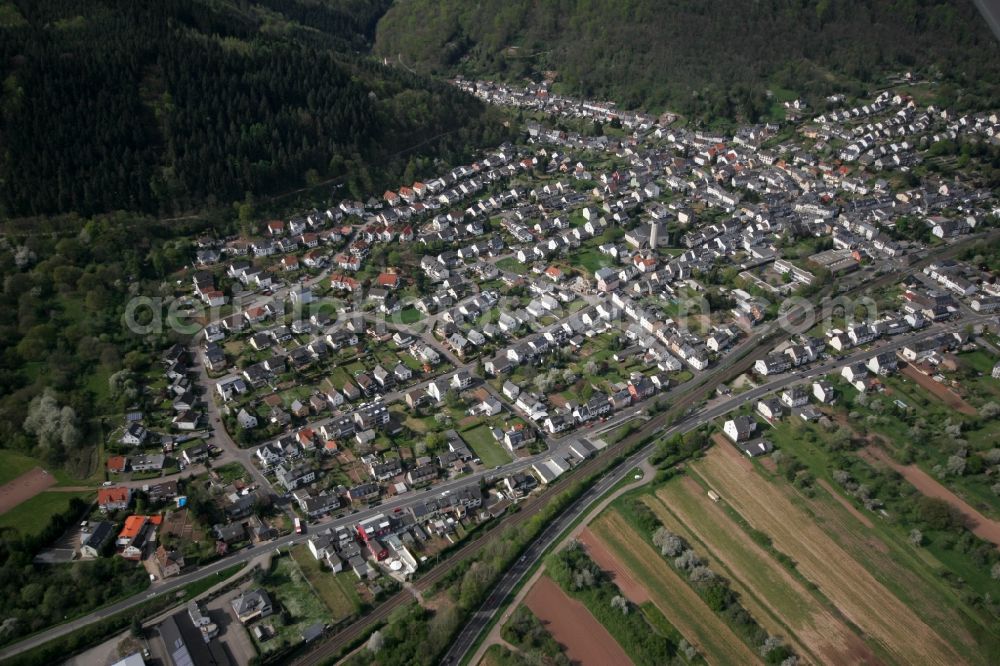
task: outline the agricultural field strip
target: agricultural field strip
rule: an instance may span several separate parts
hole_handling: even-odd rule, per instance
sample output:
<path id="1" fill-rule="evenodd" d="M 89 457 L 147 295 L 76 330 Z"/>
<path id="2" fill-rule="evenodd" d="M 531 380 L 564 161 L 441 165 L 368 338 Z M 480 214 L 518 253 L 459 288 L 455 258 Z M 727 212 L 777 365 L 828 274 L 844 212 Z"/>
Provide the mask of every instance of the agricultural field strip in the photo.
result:
<path id="1" fill-rule="evenodd" d="M 713 664 L 740 666 L 760 662 L 760 658 L 721 620 L 653 548 L 643 540 L 615 509 L 606 513 L 592 525 L 592 529 L 624 565 L 631 570 L 635 579 L 648 582 L 646 587 L 651 599 L 671 624 Z"/>
<path id="2" fill-rule="evenodd" d="M 668 528 L 689 539 L 697 552 L 707 554 L 724 569 L 720 572 L 732 580 L 746 596 L 747 600 L 755 602 L 768 614 L 757 619 L 764 623 L 769 615 L 783 629 L 793 635 L 796 651 L 821 663 L 840 663 L 857 660 L 859 653 L 870 652 L 861 640 L 846 623 L 824 606 L 824 600 L 819 599 L 726 515 L 722 508 L 711 502 L 700 487 L 689 477 L 661 488 L 654 496 L 645 496 L 644 501 Z M 771 631 L 781 636 L 781 631 Z"/>
<path id="3" fill-rule="evenodd" d="M 751 526 L 769 535 L 778 549 L 793 558 L 802 574 L 818 585 L 821 590 L 852 622 L 865 630 L 900 662 L 950 665 L 961 662 L 962 658 L 951 645 L 918 617 L 910 608 L 894 595 L 837 543 L 799 507 L 794 504 L 778 489 L 755 472 L 737 464 L 730 453 L 716 447 L 698 464 L 691 467 L 713 488 L 723 496 Z"/>
<path id="4" fill-rule="evenodd" d="M 633 664 L 628 654 L 603 625 L 598 622 L 583 603 L 569 596 L 549 576 L 541 576 L 535 583 L 523 602 L 542 622 L 557 641 L 566 647 L 566 654 L 572 662 L 588 666 L 601 666 L 605 664 Z"/>

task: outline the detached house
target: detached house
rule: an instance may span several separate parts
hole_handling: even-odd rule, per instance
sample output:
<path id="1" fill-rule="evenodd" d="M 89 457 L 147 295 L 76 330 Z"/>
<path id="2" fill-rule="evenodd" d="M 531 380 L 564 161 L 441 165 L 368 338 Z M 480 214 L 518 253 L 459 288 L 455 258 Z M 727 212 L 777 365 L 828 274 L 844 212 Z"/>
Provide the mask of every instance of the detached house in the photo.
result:
<path id="1" fill-rule="evenodd" d="M 869 375 L 869 371 L 867 367 L 864 363 L 859 362 L 845 367 L 841 370 L 842 377 L 858 390 L 864 392 L 867 387 L 866 383 Z"/>
<path id="2" fill-rule="evenodd" d="M 809 403 L 809 395 L 804 388 L 800 386 L 794 386 L 786 389 L 782 392 L 781 401 L 784 405 L 790 408 L 794 408 L 801 407 Z"/>
<path id="3" fill-rule="evenodd" d="M 121 438 L 121 443 L 134 446 L 140 446 L 144 444 L 148 436 L 148 432 L 144 426 L 136 422 L 128 424 Z"/>
<path id="4" fill-rule="evenodd" d="M 724 427 L 724 432 L 731 441 L 738 442 L 749 440 L 756 430 L 757 424 L 755 420 L 743 414 L 725 422 Z"/>
<path id="5" fill-rule="evenodd" d="M 772 421 L 781 418 L 783 415 L 782 403 L 777 399 L 773 398 L 769 398 L 758 401 L 756 408 L 757 412 L 759 413 L 767 419 Z"/>
<path id="6" fill-rule="evenodd" d="M 111 487 L 109 488 L 101 488 L 98 492 L 98 505 L 101 511 L 106 513 L 110 511 L 114 511 L 126 509 L 131 504 L 132 492 L 130 488 L 124 487 Z"/>
<path id="7" fill-rule="evenodd" d="M 316 478 L 316 473 L 312 468 L 305 464 L 300 464 L 289 468 L 283 466 L 279 466 L 276 471 L 276 476 L 278 481 L 286 490 L 290 491 L 313 482 Z"/>
<path id="8" fill-rule="evenodd" d="M 235 615 L 240 622 L 245 625 L 257 619 L 269 616 L 273 610 L 272 604 L 268 593 L 262 587 L 254 590 L 246 592 L 232 600 L 231 605 Z"/>
<path id="9" fill-rule="evenodd" d="M 830 382 L 823 380 L 812 383 L 813 396 L 821 403 L 830 404 L 836 399 L 836 392 L 833 386 Z"/>
<path id="10" fill-rule="evenodd" d="M 898 361 L 894 352 L 882 352 L 868 360 L 867 366 L 870 371 L 878 375 L 887 375 L 897 370 L 898 366 Z"/>

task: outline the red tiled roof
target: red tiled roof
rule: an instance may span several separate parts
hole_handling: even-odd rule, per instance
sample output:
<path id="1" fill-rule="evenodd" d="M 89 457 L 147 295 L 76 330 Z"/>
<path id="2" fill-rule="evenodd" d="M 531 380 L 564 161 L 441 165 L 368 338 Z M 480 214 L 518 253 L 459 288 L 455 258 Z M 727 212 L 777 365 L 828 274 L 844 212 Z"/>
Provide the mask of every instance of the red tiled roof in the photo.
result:
<path id="1" fill-rule="evenodd" d="M 381 273 L 377 278 L 377 283 L 381 286 L 395 287 L 398 283 L 399 279 L 398 275 L 387 273 Z"/>
<path id="2" fill-rule="evenodd" d="M 99 505 L 103 505 L 111 503 L 123 502 L 126 501 L 129 496 L 129 489 L 125 487 L 113 487 L 109 488 L 101 488 L 98 492 L 98 501 Z"/>

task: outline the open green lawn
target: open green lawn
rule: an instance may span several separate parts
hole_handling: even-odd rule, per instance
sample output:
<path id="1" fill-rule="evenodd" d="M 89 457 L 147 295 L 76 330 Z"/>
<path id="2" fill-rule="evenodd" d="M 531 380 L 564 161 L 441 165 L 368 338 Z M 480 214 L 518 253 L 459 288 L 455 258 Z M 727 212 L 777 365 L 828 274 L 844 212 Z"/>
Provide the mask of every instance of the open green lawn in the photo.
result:
<path id="1" fill-rule="evenodd" d="M 40 467 L 55 476 L 58 485 L 87 485 L 86 481 L 74 479 L 61 469 L 51 469 L 43 462 L 35 458 L 13 451 L 5 449 L 0 449 L 0 485 L 7 483 L 36 467 Z"/>
<path id="2" fill-rule="evenodd" d="M 312 585 L 329 609 L 335 624 L 356 614 L 360 607 L 360 601 L 353 582 L 354 576 L 350 573 L 334 574 L 322 566 L 320 562 L 315 559 L 305 545 L 298 545 L 291 550 L 292 555 L 307 579 Z"/>
<path id="3" fill-rule="evenodd" d="M 399 352 L 397 355 L 401 362 L 412 371 L 419 372 L 423 370 L 423 364 L 417 359 L 410 354 L 405 352 Z"/>
<path id="4" fill-rule="evenodd" d="M 614 261 L 612 257 L 603 254 L 598 250 L 594 248 L 588 248 L 572 255 L 570 260 L 574 267 L 582 267 L 591 273 L 595 273 L 602 268 L 613 265 Z"/>
<path id="5" fill-rule="evenodd" d="M 511 458 L 505 450 L 495 441 L 486 423 L 461 433 L 462 438 L 467 442 L 486 467 L 493 467 L 511 462 Z"/>
<path id="6" fill-rule="evenodd" d="M 38 533 L 48 525 L 50 517 L 68 509 L 71 500 L 75 497 L 86 500 L 92 499 L 93 494 L 89 492 L 69 492 L 47 491 L 39 494 L 13 508 L 0 516 L 0 528 L 14 528 L 22 535 L 26 536 Z"/>
<path id="7" fill-rule="evenodd" d="M 221 478 L 226 483 L 231 483 L 239 479 L 243 479 L 247 476 L 247 472 L 241 463 L 237 462 L 233 462 L 216 468 L 214 468 Z"/>
<path id="8" fill-rule="evenodd" d="M 346 382 L 352 379 L 351 375 L 342 367 L 336 367 L 331 372 L 329 376 L 330 380 L 338 390 L 341 390 Z"/>
<path id="9" fill-rule="evenodd" d="M 269 621 L 276 633 L 274 637 L 262 643 L 257 643 L 258 650 L 263 654 L 279 649 L 284 642 L 291 644 L 300 642 L 302 633 L 307 628 L 316 623 L 329 623 L 330 612 L 318 594 L 309 584 L 296 562 L 291 557 L 285 556 L 277 559 L 264 579 L 264 586 L 270 594 L 277 607 L 286 610 L 290 617 L 287 625 L 278 611 Z"/>
<path id="10" fill-rule="evenodd" d="M 508 257 L 497 262 L 496 266 L 498 270 L 521 275 L 527 274 L 530 268 L 513 257 Z"/>
<path id="11" fill-rule="evenodd" d="M 399 312 L 400 321 L 404 324 L 410 325 L 420 321 L 423 317 L 422 313 L 413 307 L 406 307 Z"/>

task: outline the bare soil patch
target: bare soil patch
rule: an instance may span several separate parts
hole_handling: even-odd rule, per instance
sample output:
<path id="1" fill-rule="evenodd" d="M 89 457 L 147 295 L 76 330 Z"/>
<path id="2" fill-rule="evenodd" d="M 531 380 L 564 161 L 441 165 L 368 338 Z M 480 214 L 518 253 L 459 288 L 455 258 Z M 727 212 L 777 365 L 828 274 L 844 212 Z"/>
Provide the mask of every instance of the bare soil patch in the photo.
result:
<path id="1" fill-rule="evenodd" d="M 525 598 L 525 603 L 546 627 L 558 643 L 565 647 L 566 654 L 571 662 L 585 666 L 606 666 L 610 664 L 633 664 L 631 660 L 622 648 L 599 622 L 595 619 L 581 602 L 568 596 L 556 583 L 546 576 L 541 576 Z"/>
<path id="2" fill-rule="evenodd" d="M 601 569 L 611 574 L 613 580 L 628 600 L 638 605 L 650 600 L 649 594 L 639 581 L 634 578 L 629 570 L 620 563 L 599 538 L 591 532 L 589 528 L 584 528 L 578 536 L 578 540 L 585 546 L 589 555 Z"/>
<path id="3" fill-rule="evenodd" d="M 741 666 L 762 663 L 759 658 L 701 598 L 652 546 L 642 539 L 617 511 L 606 512 L 593 526 L 594 532 L 614 553 L 627 552 L 635 560 L 630 562 L 624 554 L 620 556 L 636 578 L 643 580 L 653 602 L 671 624 L 703 655 L 709 664 Z"/>
<path id="4" fill-rule="evenodd" d="M 760 465 L 772 473 L 777 473 L 777 465 L 773 458 L 768 456 L 762 458 L 758 461 Z"/>
<path id="5" fill-rule="evenodd" d="M 769 535 L 777 549 L 793 558 L 801 574 L 815 583 L 848 619 L 885 647 L 895 660 L 906 663 L 951 665 L 963 661 L 956 650 L 857 561 L 802 509 L 794 504 L 777 486 L 733 463 L 733 459 L 720 448 L 713 448 L 695 467 L 751 525 Z"/>
<path id="6" fill-rule="evenodd" d="M 653 497 L 645 498 L 646 503 L 669 529 L 680 529 L 679 533 L 693 542 L 696 551 L 721 565 L 723 575 L 730 579 L 742 597 L 742 602 L 763 626 L 780 635 L 785 633 L 785 627 L 792 633 L 792 644 L 800 656 L 826 664 L 876 664 L 880 662 L 867 644 L 839 617 L 829 610 L 796 578 L 734 522 L 718 503 L 712 502 L 694 480 L 687 476 L 678 484 L 663 488 Z M 779 618 L 784 627 L 770 627 L 769 616 Z"/>
<path id="7" fill-rule="evenodd" d="M 8 482 L 0 487 L 0 515 L 16 506 L 42 492 L 57 482 L 56 478 L 38 466 Z"/>
<path id="8" fill-rule="evenodd" d="M 929 377 L 908 364 L 901 368 L 901 373 L 928 391 L 950 408 L 967 415 L 977 415 L 977 410 L 968 403 L 960 396 L 942 384 Z"/>
<path id="9" fill-rule="evenodd" d="M 924 495 L 945 501 L 966 518 L 968 527 L 974 534 L 1000 547 L 1000 522 L 988 518 L 916 465 L 903 465 L 894 460 L 884 449 L 876 446 L 868 446 L 863 451 L 863 457 L 870 462 L 874 460 L 887 466 L 900 474 Z"/>

